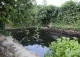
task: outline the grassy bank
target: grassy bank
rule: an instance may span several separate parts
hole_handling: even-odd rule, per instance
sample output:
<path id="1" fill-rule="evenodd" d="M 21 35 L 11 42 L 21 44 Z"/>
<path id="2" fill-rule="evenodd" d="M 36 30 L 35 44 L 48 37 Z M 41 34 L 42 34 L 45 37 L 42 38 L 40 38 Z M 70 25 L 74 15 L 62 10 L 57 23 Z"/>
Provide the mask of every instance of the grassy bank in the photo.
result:
<path id="1" fill-rule="evenodd" d="M 55 27 L 63 29 L 69 29 L 80 30 L 80 21 L 70 24 L 60 23 L 53 23 L 52 27 Z"/>

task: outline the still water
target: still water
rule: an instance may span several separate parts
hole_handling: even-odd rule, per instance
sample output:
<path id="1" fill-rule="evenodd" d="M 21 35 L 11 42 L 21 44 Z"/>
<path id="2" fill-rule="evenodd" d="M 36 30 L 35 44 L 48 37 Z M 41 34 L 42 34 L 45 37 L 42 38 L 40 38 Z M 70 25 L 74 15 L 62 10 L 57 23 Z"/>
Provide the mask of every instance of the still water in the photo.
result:
<path id="1" fill-rule="evenodd" d="M 35 45 L 29 45 L 24 47 L 26 48 L 34 52 L 35 52 L 35 53 L 40 55 L 40 57 L 44 57 L 44 54 L 50 49 L 48 47 L 37 44 L 33 44 Z"/>
<path id="2" fill-rule="evenodd" d="M 28 34 L 25 40 L 23 40 L 21 44 L 23 44 L 25 48 L 26 48 L 34 52 L 35 52 L 35 53 L 40 55 L 40 57 L 44 57 L 44 55 L 49 49 L 49 44 L 54 41 L 58 38 L 63 37 L 63 36 L 66 37 L 70 37 L 70 38 L 74 36 L 70 36 L 57 33 L 49 32 L 48 32 L 44 30 L 40 31 L 39 35 L 39 39 L 38 37 L 37 39 L 33 37 L 34 33 L 33 29 L 32 31 L 31 29 L 29 35 Z M 26 36 L 25 33 L 21 32 L 17 33 L 17 35 L 14 31 L 13 35 L 15 39 L 16 38 L 19 42 L 20 39 L 21 41 L 23 37 L 24 38 Z M 15 35 L 14 36 L 14 34 L 15 34 Z"/>
<path id="3" fill-rule="evenodd" d="M 45 53 L 49 50 L 49 44 L 53 41 L 55 40 L 53 39 L 59 37 L 55 35 L 50 36 L 52 35 L 45 35 L 43 36 L 39 36 L 41 37 L 37 39 L 33 38 L 29 38 L 30 42 L 26 41 L 23 43 L 22 43 L 26 49 L 28 49 L 34 52 L 35 52 L 35 53 L 40 55 L 40 57 L 44 57 Z"/>

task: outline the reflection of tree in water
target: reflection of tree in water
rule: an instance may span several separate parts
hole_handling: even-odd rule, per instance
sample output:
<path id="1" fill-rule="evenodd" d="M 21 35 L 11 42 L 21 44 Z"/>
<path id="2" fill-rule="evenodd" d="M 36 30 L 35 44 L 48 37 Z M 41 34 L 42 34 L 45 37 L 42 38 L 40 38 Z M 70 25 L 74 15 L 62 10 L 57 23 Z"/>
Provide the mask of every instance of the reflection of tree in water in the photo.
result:
<path id="1" fill-rule="evenodd" d="M 4 24 L 2 20 L 0 20 L 0 30 L 3 30 L 4 28 Z"/>
<path id="2" fill-rule="evenodd" d="M 14 32 L 12 33 L 13 37 L 20 41 L 23 45 L 27 45 L 25 44 L 29 45 L 30 44 L 31 45 L 36 44 L 40 44 L 46 46 L 48 46 L 49 43 L 55 40 L 54 39 L 53 37 L 52 39 L 50 34 L 48 34 L 50 33 L 43 30 L 39 30 L 39 38 L 34 37 L 35 31 L 36 30 L 31 30 L 30 28 L 29 33 L 27 36 L 24 32 L 20 32 L 20 31 L 16 33 L 17 32 Z"/>

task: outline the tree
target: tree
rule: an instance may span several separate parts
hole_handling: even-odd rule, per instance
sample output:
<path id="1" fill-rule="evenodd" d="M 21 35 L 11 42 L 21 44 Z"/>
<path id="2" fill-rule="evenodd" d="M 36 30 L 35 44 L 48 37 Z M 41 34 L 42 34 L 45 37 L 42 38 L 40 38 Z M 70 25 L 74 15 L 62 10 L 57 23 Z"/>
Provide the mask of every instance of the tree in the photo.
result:
<path id="1" fill-rule="evenodd" d="M 39 7 L 41 6 L 37 7 L 39 8 L 38 13 L 38 17 L 39 21 L 43 23 L 43 24 L 46 23 L 47 24 L 51 22 L 56 22 L 56 18 L 58 13 L 58 7 L 50 5 L 45 7 L 43 6 Z"/>
<path id="2" fill-rule="evenodd" d="M 9 15 L 9 13 L 11 10 L 11 6 L 13 6 L 14 2 L 14 0 L 11 1 L 7 0 L 8 1 L 4 0 L 0 0 L 0 25 L 1 23 L 0 28 L 2 28 L 3 30 L 4 24 L 8 19 L 7 19 Z"/>
<path id="3" fill-rule="evenodd" d="M 28 23 L 30 24 L 32 21 L 32 16 L 35 12 L 32 11 L 34 8 L 36 4 L 36 1 L 34 0 L 11 0 L 13 1 L 9 0 L 5 1 L 7 0 L 0 0 L 0 15 L 1 15 L 0 19 L 2 23 L 5 23 L 3 24 L 8 23 L 13 23 L 13 26 L 17 25 L 18 26 L 23 24 L 24 25 Z M 3 21 L 4 22 L 2 22 L 2 21 Z"/>
<path id="4" fill-rule="evenodd" d="M 73 1 L 68 1 L 64 4 L 63 4 L 61 8 L 63 12 L 62 11 L 63 16 L 62 21 L 64 22 L 65 20 L 67 24 L 74 23 L 75 21 L 73 20 L 76 20 L 76 16 L 78 12 L 77 11 L 76 4 L 78 4 Z"/>

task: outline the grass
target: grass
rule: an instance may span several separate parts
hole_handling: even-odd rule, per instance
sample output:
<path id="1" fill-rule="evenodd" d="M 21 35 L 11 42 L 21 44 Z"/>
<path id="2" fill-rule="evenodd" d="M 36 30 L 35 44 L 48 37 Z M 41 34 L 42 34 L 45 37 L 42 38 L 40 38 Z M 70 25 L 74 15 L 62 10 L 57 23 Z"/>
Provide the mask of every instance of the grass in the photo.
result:
<path id="1" fill-rule="evenodd" d="M 69 29 L 80 30 L 80 21 L 79 21 L 77 22 L 76 22 L 72 24 L 59 23 L 53 23 L 52 27 L 55 27 L 63 29 Z"/>

